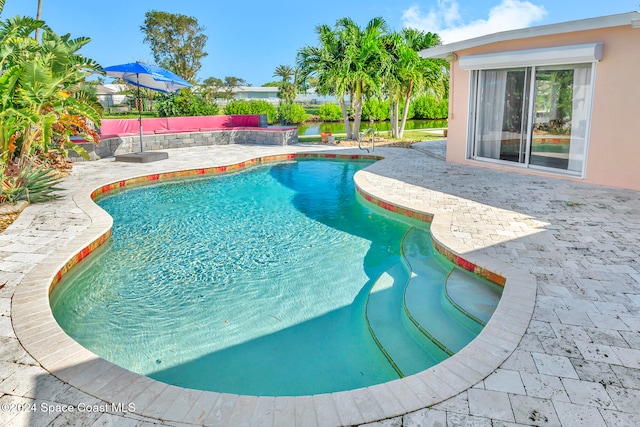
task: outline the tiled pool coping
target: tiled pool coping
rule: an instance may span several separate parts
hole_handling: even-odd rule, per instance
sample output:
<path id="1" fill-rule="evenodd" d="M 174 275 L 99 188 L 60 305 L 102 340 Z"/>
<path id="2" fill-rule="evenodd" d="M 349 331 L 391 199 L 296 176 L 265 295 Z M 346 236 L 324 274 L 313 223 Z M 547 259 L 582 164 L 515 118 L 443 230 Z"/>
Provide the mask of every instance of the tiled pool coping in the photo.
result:
<path id="1" fill-rule="evenodd" d="M 290 397 L 259 397 L 191 390 L 165 384 L 130 372 L 102 359 L 85 349 L 64 333 L 52 316 L 49 304 L 49 291 L 65 272 L 109 237 L 112 220 L 91 198 L 128 184 L 193 175 L 228 172 L 267 161 L 293 160 L 297 157 L 353 158 L 357 155 L 289 153 L 252 159 L 232 165 L 171 171 L 118 181 L 101 186 L 91 193 L 75 192 L 73 201 L 91 217 L 91 226 L 80 236 L 80 240 L 71 253 L 61 251 L 49 257 L 29 273 L 18 287 L 13 297 L 12 316 L 15 333 L 26 350 L 47 370 L 65 382 L 104 401 L 125 404 L 135 401 L 137 414 L 174 422 L 203 423 L 225 420 L 231 424 L 247 421 L 261 413 L 274 413 L 274 425 L 280 425 L 296 416 L 322 419 L 328 425 L 357 424 L 389 418 L 430 406 L 468 389 L 492 373 L 515 349 L 530 321 L 535 301 L 536 283 L 532 276 L 488 256 L 472 252 L 451 235 L 451 216 L 442 211 L 433 217 L 431 231 L 436 245 L 457 264 L 503 282 L 505 289 L 498 308 L 480 335 L 461 351 L 445 361 L 421 373 L 386 383 L 355 390 L 310 396 Z M 410 212 L 429 218 L 430 214 L 415 207 L 395 205 L 386 201 L 357 174 L 355 184 L 364 197 L 384 208 L 401 213 Z M 202 420 L 202 413 L 214 418 Z"/>

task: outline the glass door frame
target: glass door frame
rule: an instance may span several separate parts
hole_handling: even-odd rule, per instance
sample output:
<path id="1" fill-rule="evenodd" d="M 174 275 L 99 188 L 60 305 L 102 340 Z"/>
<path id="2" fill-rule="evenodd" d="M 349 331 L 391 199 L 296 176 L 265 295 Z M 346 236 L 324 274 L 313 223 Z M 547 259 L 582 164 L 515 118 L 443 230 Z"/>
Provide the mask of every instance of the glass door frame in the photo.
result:
<path id="1" fill-rule="evenodd" d="M 593 100 L 594 99 L 596 63 L 580 63 L 566 64 L 567 68 L 577 68 L 574 66 L 591 66 L 587 112 L 588 121 L 585 138 L 586 140 L 584 148 L 581 172 L 576 172 L 565 169 L 530 164 L 532 146 L 535 108 L 536 69 L 545 66 L 539 65 L 533 65 L 500 69 L 506 71 L 512 69 L 525 69 L 525 86 L 529 85 L 525 90 L 528 94 L 526 117 L 526 134 L 520 138 L 520 160 L 525 160 L 516 162 L 479 156 L 480 144 L 478 144 L 480 128 L 478 125 L 480 104 L 480 95 L 482 76 L 484 69 L 474 70 L 470 75 L 470 96 L 467 132 L 467 159 L 476 160 L 498 164 L 504 166 L 533 169 L 556 174 L 578 177 L 584 177 L 586 173 L 587 157 L 589 142 L 589 137 L 592 118 Z"/>
<path id="2" fill-rule="evenodd" d="M 477 113 L 480 109 L 480 98 L 479 93 L 483 72 L 492 70 L 477 70 L 471 75 L 472 80 L 470 86 L 472 99 L 468 123 L 469 123 L 468 134 L 472 136 L 472 142 L 469 146 L 468 154 L 468 158 L 472 159 L 476 159 L 488 162 L 522 168 L 527 168 L 529 154 L 529 149 L 531 125 L 531 90 L 526 87 L 531 87 L 531 67 L 517 67 L 500 69 L 504 71 L 525 71 L 523 94 L 525 92 L 525 99 L 523 105 L 520 130 L 520 143 L 519 161 L 513 161 L 479 156 L 480 147 L 477 143 L 479 136 L 478 115 Z M 526 129 L 524 129 L 522 123 L 526 123 Z M 524 106 L 525 100 L 528 105 Z M 524 130 L 526 134 L 521 134 Z"/>

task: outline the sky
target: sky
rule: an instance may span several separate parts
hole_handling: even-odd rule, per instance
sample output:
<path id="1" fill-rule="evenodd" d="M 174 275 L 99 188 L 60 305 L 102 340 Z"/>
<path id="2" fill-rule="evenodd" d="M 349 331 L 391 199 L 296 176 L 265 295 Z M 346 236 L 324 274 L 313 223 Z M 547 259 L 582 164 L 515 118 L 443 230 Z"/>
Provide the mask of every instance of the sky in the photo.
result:
<path id="1" fill-rule="evenodd" d="M 105 66 L 137 61 L 155 63 L 151 51 L 143 41 L 143 34 L 140 28 L 148 11 L 155 10 L 195 17 L 209 39 L 204 49 L 208 54 L 202 61 L 202 67 L 196 77 L 201 80 L 211 77 L 223 78 L 227 76 L 240 77 L 255 87 L 276 79 L 272 74 L 278 65 L 295 65 L 296 51 L 305 46 L 318 44 L 315 28 L 321 24 L 334 25 L 339 18 L 348 17 L 363 27 L 374 17 L 383 17 L 393 32 L 408 27 L 438 33 L 445 44 L 496 32 L 628 12 L 640 9 L 640 0 L 612 0 L 599 2 L 580 0 L 437 0 L 422 1 L 402 0 L 331 0 L 311 1 L 299 0 L 243 1 L 195 0 L 130 0 L 125 3 L 88 0 L 43 0 L 42 19 L 58 34 L 70 33 L 74 37 L 89 37 L 93 40 L 82 49 L 81 53 Z M 0 17 L 3 21 L 15 15 L 35 17 L 38 0 L 6 0 L 5 7 Z"/>

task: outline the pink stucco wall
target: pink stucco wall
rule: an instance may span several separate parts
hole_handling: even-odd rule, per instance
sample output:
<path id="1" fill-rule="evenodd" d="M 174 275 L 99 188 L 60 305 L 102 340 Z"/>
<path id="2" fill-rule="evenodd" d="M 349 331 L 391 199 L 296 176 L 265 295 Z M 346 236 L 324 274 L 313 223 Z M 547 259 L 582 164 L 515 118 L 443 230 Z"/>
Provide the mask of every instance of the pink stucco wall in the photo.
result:
<path id="1" fill-rule="evenodd" d="M 590 139 L 588 149 L 585 182 L 596 184 L 640 190 L 640 29 L 628 26 L 577 32 L 552 36 L 540 37 L 498 43 L 456 52 L 459 57 L 471 55 L 599 42 L 603 42 L 603 59 L 597 63 L 596 70 Z M 469 98 L 470 73 L 459 68 L 457 60 L 452 65 L 452 78 L 447 153 L 447 160 L 452 162 L 482 164 L 465 160 Z M 537 173 L 529 169 L 528 173 Z"/>

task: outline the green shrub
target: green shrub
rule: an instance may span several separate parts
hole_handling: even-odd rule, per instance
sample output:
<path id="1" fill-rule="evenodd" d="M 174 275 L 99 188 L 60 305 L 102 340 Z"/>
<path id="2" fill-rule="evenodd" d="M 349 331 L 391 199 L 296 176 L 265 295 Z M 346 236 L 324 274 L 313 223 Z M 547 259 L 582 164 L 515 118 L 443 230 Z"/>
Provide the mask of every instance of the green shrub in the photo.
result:
<path id="1" fill-rule="evenodd" d="M 414 99 L 411 105 L 413 106 L 415 113 L 415 119 L 444 119 L 448 117 L 448 98 L 437 99 L 435 95 L 429 94 L 427 95 L 421 96 Z"/>
<path id="2" fill-rule="evenodd" d="M 219 109 L 217 104 L 208 102 L 198 95 L 187 89 L 182 89 L 175 95 L 161 95 L 157 104 L 157 110 L 160 117 L 198 116 L 205 116 L 218 114 Z"/>
<path id="3" fill-rule="evenodd" d="M 303 107 L 297 104 L 286 103 L 281 105 L 278 110 L 278 113 L 282 122 L 289 124 L 292 123 L 294 124 L 301 123 L 307 120 L 308 116 Z"/>
<path id="4" fill-rule="evenodd" d="M 253 100 L 249 101 L 251 109 L 249 114 L 266 114 L 267 116 L 268 123 L 274 123 L 277 119 L 278 113 L 276 107 L 271 103 L 265 100 Z"/>
<path id="5" fill-rule="evenodd" d="M 318 114 L 320 118 L 320 120 L 325 121 L 341 121 L 343 118 L 342 110 L 340 106 L 336 104 L 327 103 L 320 106 L 318 110 Z"/>
<path id="6" fill-rule="evenodd" d="M 362 116 L 362 120 L 368 121 L 368 120 L 372 119 L 375 121 L 389 120 L 389 102 L 376 99 L 366 99 L 363 104 Z"/>
<path id="7" fill-rule="evenodd" d="M 266 100 L 253 100 L 249 101 L 243 100 L 232 100 L 224 107 L 224 114 L 229 115 L 238 115 L 261 114 L 266 114 L 267 116 L 268 123 L 273 124 L 277 119 L 278 113 L 276 107 Z"/>
<path id="8" fill-rule="evenodd" d="M 224 114 L 229 115 L 243 115 L 250 114 L 251 108 L 249 101 L 243 100 L 233 100 L 228 102 L 224 109 Z"/>

